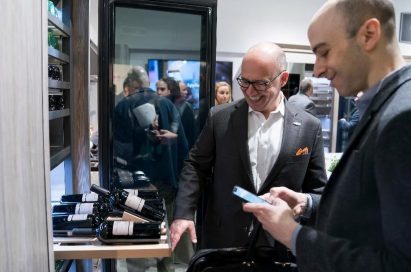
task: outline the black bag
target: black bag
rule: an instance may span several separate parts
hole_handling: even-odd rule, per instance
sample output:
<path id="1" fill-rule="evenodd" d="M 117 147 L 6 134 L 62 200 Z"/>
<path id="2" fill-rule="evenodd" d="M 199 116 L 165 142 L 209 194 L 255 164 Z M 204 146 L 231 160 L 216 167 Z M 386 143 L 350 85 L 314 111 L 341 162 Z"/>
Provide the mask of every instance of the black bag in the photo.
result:
<path id="1" fill-rule="evenodd" d="M 255 246 L 258 234 L 261 228 L 261 223 L 254 230 L 251 236 L 251 241 L 248 247 L 221 248 L 219 249 L 205 249 L 197 251 L 190 261 L 187 272 L 263 272 L 267 271 L 274 272 L 297 272 L 297 267 L 295 263 L 287 262 L 282 257 L 280 263 L 275 248 L 268 246 Z"/>

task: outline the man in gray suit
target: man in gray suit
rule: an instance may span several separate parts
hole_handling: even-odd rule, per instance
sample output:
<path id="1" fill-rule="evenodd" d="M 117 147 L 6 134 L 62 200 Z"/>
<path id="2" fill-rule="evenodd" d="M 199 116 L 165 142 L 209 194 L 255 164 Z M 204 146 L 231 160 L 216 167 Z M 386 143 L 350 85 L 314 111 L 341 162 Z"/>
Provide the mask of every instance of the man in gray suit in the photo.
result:
<path id="1" fill-rule="evenodd" d="M 401 55 L 395 32 L 395 12 L 391 0 L 339 0 L 327 2 L 315 15 L 308 29 L 308 36 L 316 59 L 314 71 L 317 76 L 327 77 L 342 96 L 354 96 L 362 89 L 364 93 L 357 103 L 361 118 L 341 159 L 332 174 L 323 193 L 317 214 L 317 220 L 314 228 L 300 225 L 293 220 L 292 209 L 302 195 L 283 188 L 274 188 L 264 197 L 274 204 L 266 207 L 255 204 L 245 204 L 244 210 L 253 212 L 272 236 L 294 251 L 297 258 L 299 272 L 318 271 L 393 271 L 411 271 L 411 213 L 409 207 L 411 193 L 411 66 L 406 66 Z"/>
<path id="2" fill-rule="evenodd" d="M 314 88 L 311 80 L 307 78 L 306 78 L 301 81 L 299 88 L 299 92 L 288 99 L 289 103 L 294 104 L 298 107 L 308 112 L 314 116 L 316 116 L 316 110 L 314 102 L 309 98 L 313 93 Z"/>
<path id="3" fill-rule="evenodd" d="M 241 202 L 232 195 L 233 186 L 238 185 L 254 193 L 263 193 L 273 186 L 286 186 L 294 190 L 307 193 L 306 200 L 315 205 L 319 199 L 319 195 L 326 181 L 321 126 L 318 119 L 288 103 L 280 90 L 288 81 L 285 54 L 276 44 L 266 42 L 254 46 L 245 54 L 242 64 L 242 72 L 237 80 L 243 92 L 245 99 L 214 107 L 199 138 L 190 153 L 181 174 L 175 209 L 174 221 L 170 227 L 172 248 L 177 244 L 182 233 L 188 229 L 193 242 L 197 241 L 194 223 L 194 216 L 200 195 L 204 195 L 203 212 L 201 228 L 199 248 L 214 248 L 243 246 L 247 243 L 253 216 L 242 211 Z M 265 235 L 261 235 L 262 243 L 269 244 Z"/>

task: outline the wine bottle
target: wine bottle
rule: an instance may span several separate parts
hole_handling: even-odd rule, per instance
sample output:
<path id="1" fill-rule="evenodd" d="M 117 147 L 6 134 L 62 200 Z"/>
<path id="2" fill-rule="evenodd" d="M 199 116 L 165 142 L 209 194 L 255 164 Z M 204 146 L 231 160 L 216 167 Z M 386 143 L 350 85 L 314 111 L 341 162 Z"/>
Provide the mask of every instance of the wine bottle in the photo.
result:
<path id="1" fill-rule="evenodd" d="M 157 190 L 143 189 L 123 189 L 126 191 L 130 194 L 135 195 L 142 198 L 146 200 L 149 199 L 158 199 L 159 197 L 158 191 Z"/>
<path id="2" fill-rule="evenodd" d="M 94 203 L 78 203 L 64 204 L 54 205 L 52 209 L 52 213 L 55 215 L 82 214 L 94 214 L 103 217 L 107 216 L 111 211 L 112 209 L 109 203 L 103 202 L 96 202 Z"/>
<path id="3" fill-rule="evenodd" d="M 135 213 L 153 221 L 164 221 L 165 213 L 164 209 L 158 209 L 146 203 L 145 204 L 145 200 L 137 196 L 129 194 L 127 191 L 121 190 L 116 189 L 111 192 L 103 188 L 93 184 L 90 189 L 92 191 L 98 194 L 108 198 L 113 199 L 114 205 L 120 208 L 130 212 Z"/>
<path id="4" fill-rule="evenodd" d="M 61 198 L 60 203 L 66 204 L 67 203 L 82 203 L 99 202 L 103 202 L 104 200 L 105 199 L 101 196 L 95 193 L 86 193 L 82 194 L 74 194 L 62 195 Z"/>
<path id="5" fill-rule="evenodd" d="M 129 243 L 148 243 L 159 242 L 161 229 L 161 222 L 138 223 L 129 221 L 103 221 L 97 230 L 97 238 L 102 242 L 106 244 Z"/>
<path id="6" fill-rule="evenodd" d="M 52 218 L 53 227 L 53 231 L 64 230 L 71 230 L 75 228 L 97 228 L 103 220 L 103 218 L 98 215 L 90 214 L 71 214 L 69 215 L 53 215 Z"/>

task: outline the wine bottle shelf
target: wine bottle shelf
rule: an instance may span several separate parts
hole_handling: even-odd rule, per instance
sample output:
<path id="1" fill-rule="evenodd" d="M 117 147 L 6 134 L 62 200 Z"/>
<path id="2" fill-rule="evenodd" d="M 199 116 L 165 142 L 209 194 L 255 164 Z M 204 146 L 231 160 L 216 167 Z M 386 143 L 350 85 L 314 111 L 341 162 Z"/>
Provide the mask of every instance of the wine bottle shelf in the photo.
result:
<path id="1" fill-rule="evenodd" d="M 52 146 L 50 148 L 50 169 L 54 169 L 57 166 L 63 161 L 70 155 L 70 146 L 63 147 L 59 146 L 60 147 Z"/>
<path id="2" fill-rule="evenodd" d="M 49 120 L 52 120 L 56 119 L 70 116 L 70 109 L 65 109 L 61 110 L 49 111 Z"/>
<path id="3" fill-rule="evenodd" d="M 65 63 L 69 63 L 70 61 L 70 59 L 69 55 L 66 54 L 50 46 L 48 48 L 48 56 L 53 58 L 57 60 Z"/>
<path id="4" fill-rule="evenodd" d="M 49 12 L 48 15 L 49 28 L 53 28 L 53 31 L 62 36 L 69 37 L 67 36 L 71 36 L 71 29 L 67 26 L 63 24 L 60 20 Z"/>
<path id="5" fill-rule="evenodd" d="M 71 87 L 70 82 L 61 81 L 57 80 L 49 79 L 48 82 L 48 87 L 52 89 L 62 89 L 69 90 Z"/>
<path id="6" fill-rule="evenodd" d="M 76 243 L 75 238 L 60 238 L 58 239 L 54 238 L 54 255 L 55 259 L 90 259 L 99 258 L 106 259 L 129 258 L 142 258 L 165 257 L 171 256 L 171 246 L 167 235 L 163 235 L 161 238 L 160 243 L 156 244 L 121 245 L 103 245 L 95 239 L 90 239 L 88 244 L 72 244 Z"/>

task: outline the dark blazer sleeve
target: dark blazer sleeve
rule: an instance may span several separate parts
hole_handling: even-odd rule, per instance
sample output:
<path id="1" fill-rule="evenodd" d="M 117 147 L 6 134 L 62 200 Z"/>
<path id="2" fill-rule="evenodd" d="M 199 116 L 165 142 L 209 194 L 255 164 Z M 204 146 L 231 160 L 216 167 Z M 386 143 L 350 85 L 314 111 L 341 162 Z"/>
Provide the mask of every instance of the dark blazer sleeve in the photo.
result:
<path id="1" fill-rule="evenodd" d="M 175 203 L 174 219 L 185 219 L 194 220 L 194 214 L 197 207 L 197 203 L 200 195 L 200 189 L 211 175 L 212 167 L 214 160 L 214 155 L 215 143 L 213 135 L 213 121 L 211 115 L 212 111 L 210 111 L 204 127 L 195 144 L 189 153 L 188 159 L 185 162 L 180 177 L 179 188 Z"/>
<path id="2" fill-rule="evenodd" d="M 308 227 L 303 227 L 298 236 L 296 245 L 298 266 L 300 272 L 313 271 L 347 271 L 354 272 L 359 271 L 388 272 L 411 271 L 411 217 L 409 207 L 411 192 L 411 109 L 397 115 L 381 128 L 378 134 L 371 137 L 377 138 L 374 150 L 370 150 L 374 164 L 372 171 L 374 175 L 370 178 L 375 180 L 377 187 L 377 197 L 380 206 L 375 208 L 380 215 L 380 226 L 364 224 L 364 229 L 354 230 L 362 233 L 366 237 L 369 230 L 373 228 L 381 228 L 381 237 L 380 241 L 369 240 L 362 244 L 357 241 L 336 237 Z M 338 223 L 342 226 L 351 222 L 328 222 L 336 227 Z M 333 209 L 327 205 L 326 209 Z M 344 203 L 333 203 L 336 205 Z M 325 217 L 320 219 L 327 220 Z M 359 192 L 353 192 L 354 195 Z"/>

